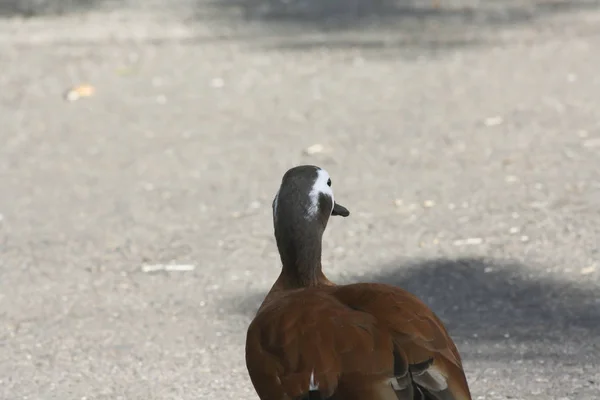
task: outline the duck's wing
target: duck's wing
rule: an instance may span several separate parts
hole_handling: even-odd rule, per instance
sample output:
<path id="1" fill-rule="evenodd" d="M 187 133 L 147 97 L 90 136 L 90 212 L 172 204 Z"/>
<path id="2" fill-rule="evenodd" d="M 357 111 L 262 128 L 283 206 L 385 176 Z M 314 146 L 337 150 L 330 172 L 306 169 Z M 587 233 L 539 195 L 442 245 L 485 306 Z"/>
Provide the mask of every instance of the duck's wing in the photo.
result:
<path id="1" fill-rule="evenodd" d="M 392 286 L 372 284 L 357 284 L 317 290 L 304 289 L 284 295 L 262 307 L 248 329 L 246 345 L 246 364 L 253 384 L 261 400 L 311 400 L 315 399 L 372 400 L 471 400 L 459 353 L 442 323 L 425 304 L 409 293 Z"/>
<path id="2" fill-rule="evenodd" d="M 354 310 L 322 290 L 303 289 L 280 297 L 270 302 L 260 310 L 248 328 L 246 343 L 246 365 L 255 390 L 261 400 L 340 399 L 373 399 L 398 400 L 391 387 L 373 385 L 373 382 L 386 381 L 393 375 L 393 349 L 391 336 L 378 328 L 376 319 L 367 313 Z"/>
<path id="3" fill-rule="evenodd" d="M 399 399 L 464 400 L 471 400 L 470 392 L 463 368 L 461 358 L 456 346 L 442 322 L 427 305 L 410 293 L 397 287 L 383 284 L 355 284 L 337 287 L 333 295 L 341 302 L 349 307 L 366 313 L 374 317 L 382 328 L 391 335 L 393 343 L 394 373 L 395 379 L 391 381 Z"/>

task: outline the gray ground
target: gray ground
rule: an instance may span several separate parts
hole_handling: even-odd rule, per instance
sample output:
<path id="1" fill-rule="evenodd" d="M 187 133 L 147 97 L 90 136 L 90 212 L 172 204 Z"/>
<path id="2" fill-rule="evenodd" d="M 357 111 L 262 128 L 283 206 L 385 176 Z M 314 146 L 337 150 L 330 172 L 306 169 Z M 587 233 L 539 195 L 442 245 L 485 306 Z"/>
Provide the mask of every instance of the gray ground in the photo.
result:
<path id="1" fill-rule="evenodd" d="M 600 232 L 600 9 L 597 3 L 572 0 L 452 1 L 409 3 L 359 0 L 228 1 L 97 1 L 2 0 L 0 16 L 0 399 L 255 399 L 244 365 L 245 331 L 255 309 L 277 275 L 279 266 L 272 233 L 270 204 L 284 170 L 298 163 L 318 164 L 331 172 L 336 198 L 353 212 L 350 218 L 333 220 L 326 235 L 324 264 L 330 278 L 339 282 L 371 280 L 397 283 L 419 294 L 447 323 L 462 352 L 474 399 L 596 399 L 600 397 L 600 258 L 597 239 Z M 96 87 L 95 96 L 68 103 L 62 96 L 67 89 L 83 82 Z M 146 272 L 145 264 L 194 264 L 194 271 Z M 306 155 L 305 150 L 318 143 L 324 151 Z"/>

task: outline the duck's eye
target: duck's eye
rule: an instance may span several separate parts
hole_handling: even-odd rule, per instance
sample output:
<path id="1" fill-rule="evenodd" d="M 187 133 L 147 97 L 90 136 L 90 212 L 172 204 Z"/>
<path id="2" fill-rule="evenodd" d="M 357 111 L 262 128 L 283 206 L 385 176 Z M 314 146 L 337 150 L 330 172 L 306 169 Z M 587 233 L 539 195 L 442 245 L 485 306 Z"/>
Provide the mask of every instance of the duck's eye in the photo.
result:
<path id="1" fill-rule="evenodd" d="M 328 179 L 327 184 L 329 186 L 331 186 L 331 179 Z"/>

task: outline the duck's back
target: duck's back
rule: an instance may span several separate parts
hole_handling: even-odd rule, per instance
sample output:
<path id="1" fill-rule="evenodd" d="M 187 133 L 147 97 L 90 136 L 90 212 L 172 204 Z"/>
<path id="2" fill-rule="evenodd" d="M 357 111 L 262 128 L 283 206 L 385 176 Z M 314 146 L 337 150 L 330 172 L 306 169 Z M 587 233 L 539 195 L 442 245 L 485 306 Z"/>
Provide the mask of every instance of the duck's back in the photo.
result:
<path id="1" fill-rule="evenodd" d="M 252 382 L 261 400 L 305 399 L 410 400 L 416 399 L 447 400 L 471 400 L 458 351 L 441 322 L 426 305 L 410 293 L 393 286 L 378 284 L 354 284 L 350 285 L 300 289 L 279 293 L 263 305 L 248 329 L 246 348 L 246 362 Z"/>

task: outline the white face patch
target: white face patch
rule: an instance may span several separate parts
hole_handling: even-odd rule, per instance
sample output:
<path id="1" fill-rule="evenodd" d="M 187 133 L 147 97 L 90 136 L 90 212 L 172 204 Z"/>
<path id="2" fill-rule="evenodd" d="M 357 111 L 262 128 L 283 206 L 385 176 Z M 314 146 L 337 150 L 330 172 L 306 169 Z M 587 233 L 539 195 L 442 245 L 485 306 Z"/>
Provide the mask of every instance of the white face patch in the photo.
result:
<path id="1" fill-rule="evenodd" d="M 309 384 L 309 391 L 318 391 L 319 387 L 319 383 L 317 382 L 315 382 L 314 373 L 314 369 L 311 373 Z"/>
<path id="2" fill-rule="evenodd" d="M 278 202 L 279 191 L 277 191 L 277 192 L 274 199 L 273 204 L 273 213 L 274 219 L 276 222 L 277 218 L 277 214 Z"/>
<path id="3" fill-rule="evenodd" d="M 306 217 L 310 219 L 314 218 L 317 215 L 319 207 L 319 198 L 321 194 L 323 194 L 331 198 L 331 211 L 333 211 L 334 201 L 334 197 L 332 189 L 328 184 L 330 177 L 328 173 L 323 169 L 319 169 L 318 172 L 317 178 L 315 181 L 309 194 L 310 198 L 310 205 L 307 211 Z"/>

